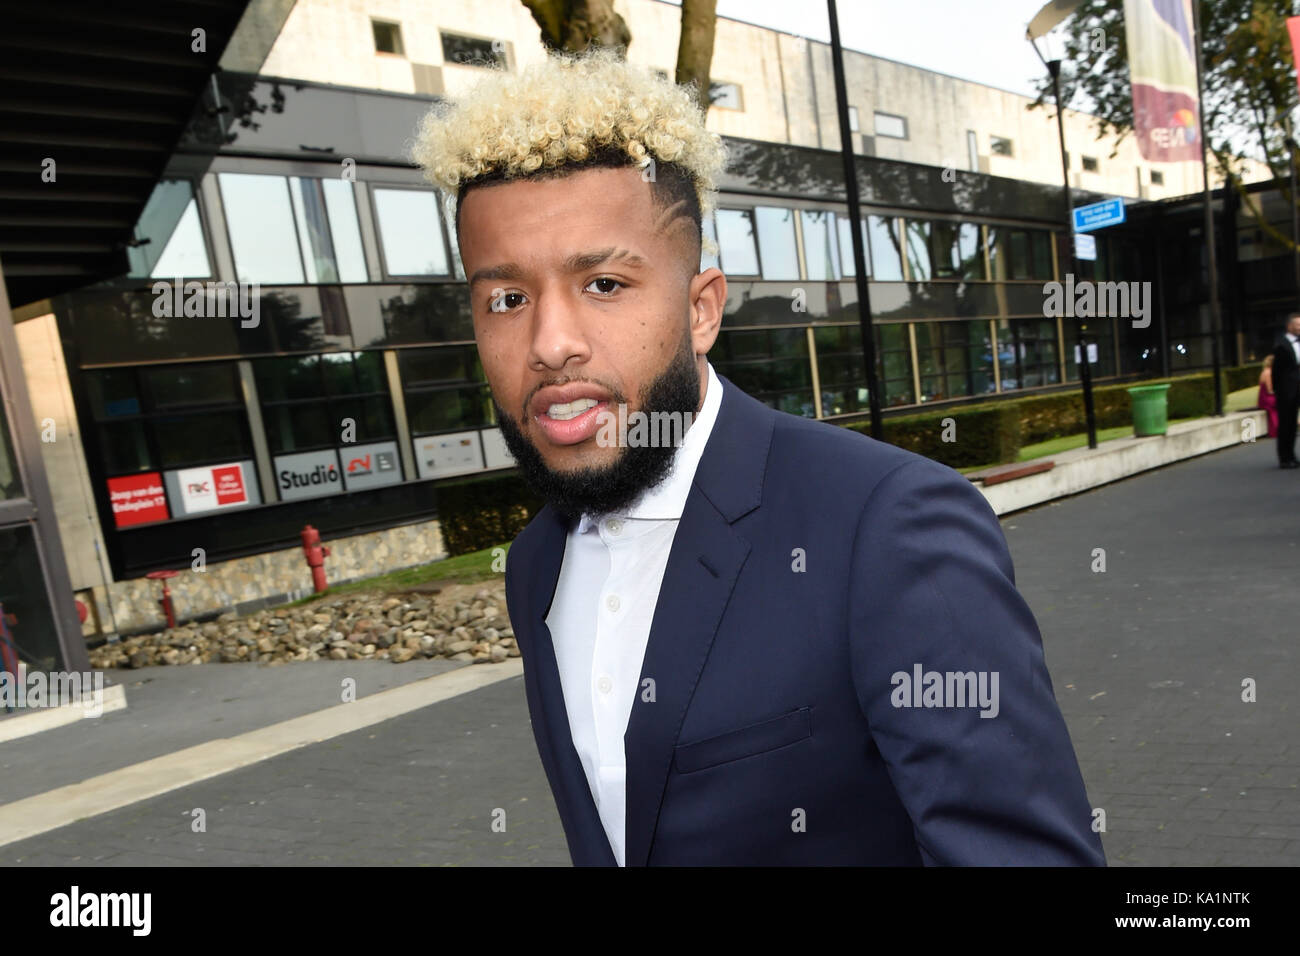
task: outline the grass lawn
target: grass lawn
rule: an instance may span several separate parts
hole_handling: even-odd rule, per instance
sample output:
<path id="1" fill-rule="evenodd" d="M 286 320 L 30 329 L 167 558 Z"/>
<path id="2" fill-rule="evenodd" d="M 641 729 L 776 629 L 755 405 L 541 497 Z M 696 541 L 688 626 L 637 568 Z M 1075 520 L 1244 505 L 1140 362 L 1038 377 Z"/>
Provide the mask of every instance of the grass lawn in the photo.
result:
<path id="1" fill-rule="evenodd" d="M 501 573 L 492 569 L 495 548 L 499 547 L 508 552 L 511 543 L 506 542 L 499 545 L 387 574 L 330 587 L 325 593 L 309 595 L 287 606 L 298 606 L 327 597 L 354 592 L 378 590 L 392 592 L 418 590 L 435 582 L 456 583 L 471 583 L 499 578 Z"/>
<path id="2" fill-rule="evenodd" d="M 1025 446 L 1020 449 L 1017 461 L 1024 462 L 1054 455 L 1087 445 L 1087 433 L 1072 434 Z M 1254 409 L 1256 405 L 1258 386 L 1254 386 L 1225 395 L 1224 412 L 1236 412 Z M 1099 429 L 1097 433 L 1098 443 L 1133 436 L 1133 425 L 1124 425 L 1111 428 Z M 987 468 L 993 465 L 978 465 L 956 469 L 963 474 Z M 1191 418 L 1169 420 L 1169 424 L 1195 420 Z"/>

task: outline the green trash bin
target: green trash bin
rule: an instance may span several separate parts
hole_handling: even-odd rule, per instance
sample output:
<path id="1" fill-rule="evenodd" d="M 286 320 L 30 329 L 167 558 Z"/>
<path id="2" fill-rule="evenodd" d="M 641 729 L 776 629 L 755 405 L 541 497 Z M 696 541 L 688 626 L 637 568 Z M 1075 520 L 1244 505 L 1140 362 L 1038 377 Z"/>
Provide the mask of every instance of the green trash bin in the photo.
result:
<path id="1" fill-rule="evenodd" d="M 1132 401 L 1132 411 L 1135 437 L 1163 435 L 1167 432 L 1167 394 L 1170 384 L 1131 387 L 1127 389 Z"/>

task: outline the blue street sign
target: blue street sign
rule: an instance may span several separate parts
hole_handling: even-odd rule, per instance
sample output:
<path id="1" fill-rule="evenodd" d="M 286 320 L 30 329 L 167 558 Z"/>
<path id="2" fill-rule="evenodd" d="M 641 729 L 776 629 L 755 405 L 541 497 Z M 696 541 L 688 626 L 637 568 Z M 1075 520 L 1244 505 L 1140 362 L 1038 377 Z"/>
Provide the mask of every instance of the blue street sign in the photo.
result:
<path id="1" fill-rule="evenodd" d="M 1125 222 L 1125 206 L 1122 199 L 1116 198 L 1073 209 L 1073 224 L 1076 232 L 1085 232 Z"/>
<path id="2" fill-rule="evenodd" d="M 1075 243 L 1075 254 L 1077 259 L 1081 261 L 1096 261 L 1097 257 L 1097 250 L 1096 237 L 1088 234 L 1082 234 L 1076 233 L 1074 237 Z"/>

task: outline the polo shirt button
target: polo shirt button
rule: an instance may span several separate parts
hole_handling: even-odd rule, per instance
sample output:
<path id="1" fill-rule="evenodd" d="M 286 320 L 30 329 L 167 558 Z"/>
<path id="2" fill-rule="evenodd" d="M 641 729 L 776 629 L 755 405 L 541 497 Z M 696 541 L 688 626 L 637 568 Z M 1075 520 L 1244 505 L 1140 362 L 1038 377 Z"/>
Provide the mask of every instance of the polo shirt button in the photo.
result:
<path id="1" fill-rule="evenodd" d="M 611 692 L 612 688 L 612 681 L 610 677 L 606 676 L 601 676 L 598 681 L 598 688 L 602 694 L 607 694 Z"/>
<path id="2" fill-rule="evenodd" d="M 606 599 L 606 606 L 610 612 L 617 612 L 621 606 L 620 601 L 617 595 L 611 594 Z"/>
<path id="3" fill-rule="evenodd" d="M 623 529 L 623 524 L 621 520 L 617 519 L 612 519 L 607 522 L 606 527 L 608 532 L 613 535 L 619 535 Z"/>

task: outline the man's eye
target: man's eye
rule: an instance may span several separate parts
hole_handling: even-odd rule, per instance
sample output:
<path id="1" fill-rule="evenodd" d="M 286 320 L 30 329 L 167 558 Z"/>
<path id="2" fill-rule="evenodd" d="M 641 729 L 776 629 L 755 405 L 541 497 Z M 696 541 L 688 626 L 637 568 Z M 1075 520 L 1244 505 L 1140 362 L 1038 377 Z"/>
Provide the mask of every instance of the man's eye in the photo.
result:
<path id="1" fill-rule="evenodd" d="M 491 298 L 489 304 L 490 311 L 497 312 L 502 312 L 509 311 L 521 305 L 524 297 L 522 293 L 514 292 L 497 292 Z"/>
<path id="2" fill-rule="evenodd" d="M 623 285 L 619 281 L 609 277 L 600 277 L 595 279 L 588 285 L 588 289 L 595 287 L 595 291 L 603 295 L 610 295 Z"/>

